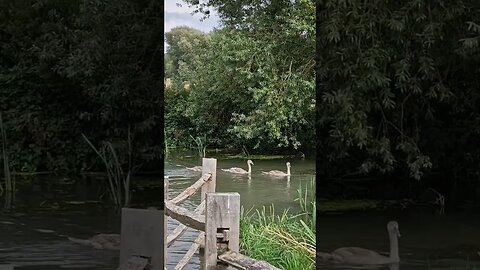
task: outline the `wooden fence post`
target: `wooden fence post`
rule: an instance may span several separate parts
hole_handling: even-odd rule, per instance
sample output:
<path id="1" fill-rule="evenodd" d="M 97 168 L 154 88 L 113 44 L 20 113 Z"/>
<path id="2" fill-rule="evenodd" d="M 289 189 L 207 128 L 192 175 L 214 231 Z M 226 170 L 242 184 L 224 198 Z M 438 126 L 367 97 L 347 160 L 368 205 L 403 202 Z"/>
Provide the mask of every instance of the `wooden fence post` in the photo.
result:
<path id="1" fill-rule="evenodd" d="M 133 263 L 137 265 L 149 262 L 151 270 L 164 270 L 164 242 L 164 228 L 158 226 L 164 222 L 164 212 L 156 209 L 144 209 L 122 208 L 120 246 L 120 269 L 125 269 L 126 265 Z"/>
<path id="2" fill-rule="evenodd" d="M 168 216 L 165 213 L 166 209 L 165 208 L 165 203 L 163 208 L 164 212 L 164 269 L 167 269 L 167 253 L 168 255 L 167 248 L 167 244 L 168 228 L 167 224 L 168 220 Z M 168 195 L 168 191 L 169 181 L 168 177 L 164 177 L 164 203 L 166 200 L 167 202 L 169 197 Z"/>
<path id="3" fill-rule="evenodd" d="M 217 160 L 213 158 L 203 158 L 202 163 L 202 176 L 209 173 L 211 174 L 211 179 L 202 186 L 201 195 L 201 201 L 204 201 L 206 193 L 211 192 L 215 192 L 216 186 L 216 178 Z"/>
<path id="4" fill-rule="evenodd" d="M 202 161 L 202 175 L 204 175 L 208 173 L 211 173 L 211 179 L 202 186 L 201 195 L 201 203 L 205 200 L 207 191 L 208 192 L 215 192 L 216 186 L 216 174 L 217 160 L 213 158 L 203 158 Z M 205 254 L 206 254 L 205 250 L 205 246 L 201 247 L 200 246 L 199 252 L 201 259 L 201 264 L 204 265 L 205 261 Z"/>
<path id="5" fill-rule="evenodd" d="M 204 270 L 212 270 L 216 268 L 218 255 L 217 248 L 217 233 L 223 233 L 223 242 L 227 242 L 228 249 L 235 252 L 239 252 L 239 234 L 240 212 L 240 195 L 237 193 L 206 193 L 205 232 L 204 268 Z"/>

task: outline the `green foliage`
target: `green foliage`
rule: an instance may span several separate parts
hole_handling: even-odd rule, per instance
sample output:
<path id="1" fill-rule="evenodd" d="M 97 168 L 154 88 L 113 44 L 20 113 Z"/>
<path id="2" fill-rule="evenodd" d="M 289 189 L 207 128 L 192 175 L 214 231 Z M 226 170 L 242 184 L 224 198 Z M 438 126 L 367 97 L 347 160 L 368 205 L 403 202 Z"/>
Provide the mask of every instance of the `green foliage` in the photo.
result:
<path id="1" fill-rule="evenodd" d="M 169 54 L 164 54 L 164 78 L 169 79 L 167 78 L 172 78 L 174 75 L 175 70 L 174 68 L 172 56 Z"/>
<path id="2" fill-rule="evenodd" d="M 130 202 L 130 183 L 131 169 L 129 166 L 127 174 L 124 173 L 123 169 L 115 149 L 112 144 L 108 142 L 103 145 L 101 149 L 97 149 L 89 139 L 86 136 L 82 134 L 82 136 L 87 143 L 101 160 L 105 166 L 110 187 L 110 192 L 111 198 L 117 207 L 128 206 Z"/>
<path id="3" fill-rule="evenodd" d="M 128 126 L 132 127 L 132 142 L 135 150 L 134 157 L 136 163 L 146 163 L 159 158 L 161 153 L 158 139 L 161 135 L 160 122 L 160 93 L 162 68 L 161 53 L 163 34 L 160 27 L 162 20 L 162 4 L 157 1 L 86 1 L 80 0 L 67 2 L 54 0 L 38 1 L 34 0 L 16 1 L 0 1 L 0 110 L 4 112 L 9 139 L 9 154 L 12 167 L 17 171 L 51 170 L 61 172 L 69 172 L 92 168 L 95 164 L 94 156 L 79 135 L 84 132 L 94 141 L 111 141 L 126 140 Z"/>
<path id="4" fill-rule="evenodd" d="M 316 243 L 316 200 L 315 191 L 316 183 L 315 178 L 312 178 L 306 187 L 299 186 L 297 199 L 295 200 L 299 202 L 301 209 L 300 213 L 296 215 L 290 215 L 286 209 L 281 215 L 277 215 L 273 205 L 267 210 L 264 206 L 261 211 L 257 210 L 254 213 L 244 212 L 243 207 L 241 212 L 240 229 L 240 242 L 242 253 L 253 258 L 266 261 L 281 269 L 315 269 Z"/>
<path id="5" fill-rule="evenodd" d="M 297 197 L 296 201 L 298 201 L 302 210 L 302 217 L 303 221 L 308 223 L 310 230 L 315 231 L 316 229 L 316 216 L 317 212 L 316 199 L 316 179 L 312 178 L 308 184 L 304 188 L 301 183 L 300 186 L 297 190 L 298 197 Z"/>
<path id="6" fill-rule="evenodd" d="M 174 77 L 181 81 L 188 80 L 188 71 L 191 65 L 194 65 L 198 57 L 196 53 L 200 48 L 205 48 L 209 37 L 200 31 L 186 26 L 180 26 L 172 29 L 172 30 L 165 34 L 165 39 L 168 45 L 168 53 L 165 58 L 171 63 L 171 67 L 165 69 L 168 74 L 167 78 Z"/>
<path id="7" fill-rule="evenodd" d="M 429 2 L 413 0 L 407 1 L 377 2 L 352 0 L 342 1 L 326 1 L 320 10 L 317 22 L 320 34 L 317 41 L 318 63 L 318 82 L 317 87 L 319 102 L 317 117 L 321 132 L 318 140 L 321 153 L 318 171 L 330 177 L 356 172 L 404 172 L 419 180 L 428 169 L 464 171 L 465 167 L 477 170 L 480 159 L 480 150 L 476 143 L 480 129 L 478 68 L 479 50 L 477 42 L 479 35 L 478 21 L 480 9 L 475 1 L 441 1 Z"/>
<path id="8" fill-rule="evenodd" d="M 240 247 L 242 254 L 260 260 L 264 260 L 281 269 L 315 269 L 315 249 L 316 241 L 315 230 L 313 230 L 302 221 L 295 217 L 290 216 L 286 210 L 280 215 L 276 215 L 272 206 L 268 211 L 264 208 L 260 211 L 252 213 L 244 212 L 242 207 L 240 223 Z"/>
<path id="9" fill-rule="evenodd" d="M 228 3 L 213 1 L 201 3 L 197 1 L 186 1 L 199 7 L 199 12 L 205 12 L 208 7 L 218 9 L 224 27 L 200 38 L 195 30 L 188 32 L 186 28 L 172 29 L 173 34 L 167 34 L 167 42 L 172 42 L 167 53 L 169 58 L 179 58 L 180 64 L 176 65 L 176 60 L 172 61 L 174 67 L 179 66 L 172 93 L 165 93 L 166 108 L 171 107 L 166 114 L 167 137 L 185 141 L 186 137 L 182 133 L 207 136 L 209 145 L 224 147 L 267 149 L 277 148 L 290 149 L 313 149 L 314 135 L 314 112 L 315 96 L 314 92 L 315 6 L 314 1 L 278 1 L 266 4 L 260 1 Z M 251 12 L 242 16 L 238 13 L 246 4 L 251 5 Z M 190 81 L 189 90 L 183 89 L 183 81 Z M 177 53 L 183 50 L 177 48 L 188 48 L 185 53 Z M 173 109 L 178 106 L 182 109 Z"/>

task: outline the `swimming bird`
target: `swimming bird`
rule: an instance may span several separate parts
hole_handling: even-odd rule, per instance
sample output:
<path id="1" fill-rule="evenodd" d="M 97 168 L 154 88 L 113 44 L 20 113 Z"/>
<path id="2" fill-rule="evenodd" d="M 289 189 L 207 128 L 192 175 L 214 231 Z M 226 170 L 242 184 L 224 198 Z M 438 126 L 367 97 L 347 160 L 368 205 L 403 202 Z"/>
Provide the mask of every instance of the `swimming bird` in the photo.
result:
<path id="1" fill-rule="evenodd" d="M 278 170 L 272 170 L 268 172 L 263 172 L 261 173 L 269 175 L 274 176 L 290 176 L 291 174 L 290 169 L 291 167 L 290 162 L 287 162 L 286 164 L 287 168 L 287 172 L 286 173 Z"/>
<path id="2" fill-rule="evenodd" d="M 194 171 L 202 171 L 202 166 L 196 166 L 192 167 L 186 167 L 186 169 Z"/>
<path id="3" fill-rule="evenodd" d="M 88 239 L 81 239 L 69 237 L 67 238 L 71 241 L 78 244 L 90 246 L 96 249 L 120 250 L 120 235 L 118 234 L 98 234 Z"/>
<path id="4" fill-rule="evenodd" d="M 251 174 L 251 165 L 255 165 L 254 164 L 252 161 L 252 160 L 248 160 L 247 163 L 248 167 L 248 171 L 245 170 L 241 168 L 235 167 L 233 167 L 229 169 L 222 169 L 222 171 L 233 173 L 240 174 Z"/>
<path id="5" fill-rule="evenodd" d="M 326 253 L 318 252 L 317 254 L 318 258 L 331 262 L 335 263 L 353 265 L 375 265 L 386 264 L 399 263 L 400 261 L 399 253 L 398 248 L 398 241 L 397 237 L 400 237 L 400 234 L 398 224 L 396 221 L 390 221 L 387 225 L 387 229 L 389 234 L 390 244 L 390 256 L 388 257 L 381 255 L 374 251 L 362 248 L 356 247 L 345 247 L 337 249 L 331 253 Z"/>

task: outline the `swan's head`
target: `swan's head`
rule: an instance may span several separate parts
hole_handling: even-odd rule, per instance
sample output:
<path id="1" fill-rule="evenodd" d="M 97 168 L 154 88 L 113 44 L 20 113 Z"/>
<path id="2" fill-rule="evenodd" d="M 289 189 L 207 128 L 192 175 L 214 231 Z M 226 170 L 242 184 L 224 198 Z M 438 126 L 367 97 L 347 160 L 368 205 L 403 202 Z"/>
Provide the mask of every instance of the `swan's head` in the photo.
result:
<path id="1" fill-rule="evenodd" d="M 287 162 L 286 165 L 287 167 L 291 167 L 291 166 L 290 162 Z"/>
<path id="2" fill-rule="evenodd" d="M 387 228 L 390 234 L 394 234 L 398 237 L 402 236 L 400 235 L 399 226 L 397 222 L 395 221 L 391 221 L 387 224 Z"/>
<path id="3" fill-rule="evenodd" d="M 254 164 L 252 160 L 248 160 L 247 163 L 248 164 L 254 165 Z"/>

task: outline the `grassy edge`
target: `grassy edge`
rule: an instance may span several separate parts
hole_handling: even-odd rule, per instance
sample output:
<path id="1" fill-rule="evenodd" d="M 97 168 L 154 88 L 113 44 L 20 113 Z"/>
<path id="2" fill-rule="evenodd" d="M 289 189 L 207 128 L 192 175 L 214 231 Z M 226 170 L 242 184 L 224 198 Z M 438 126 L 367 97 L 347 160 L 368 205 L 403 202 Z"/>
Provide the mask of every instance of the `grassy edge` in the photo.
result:
<path id="1" fill-rule="evenodd" d="M 276 214 L 274 205 L 253 211 L 252 209 L 247 211 L 242 207 L 241 213 L 240 230 L 240 248 L 242 253 L 258 260 L 264 260 L 281 269 L 289 270 L 300 269 L 315 269 L 316 241 L 315 215 L 316 211 L 315 198 L 315 192 L 306 192 L 315 190 L 315 178 L 303 189 L 301 185 L 298 191 L 298 197 L 295 201 L 299 201 L 302 210 L 300 214 L 292 215 L 287 209 L 280 214 Z"/>

